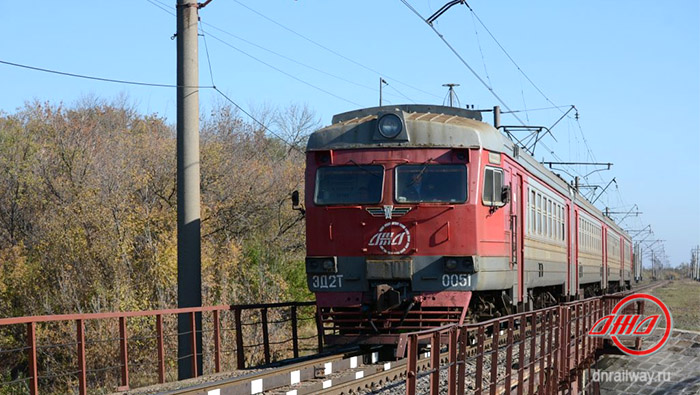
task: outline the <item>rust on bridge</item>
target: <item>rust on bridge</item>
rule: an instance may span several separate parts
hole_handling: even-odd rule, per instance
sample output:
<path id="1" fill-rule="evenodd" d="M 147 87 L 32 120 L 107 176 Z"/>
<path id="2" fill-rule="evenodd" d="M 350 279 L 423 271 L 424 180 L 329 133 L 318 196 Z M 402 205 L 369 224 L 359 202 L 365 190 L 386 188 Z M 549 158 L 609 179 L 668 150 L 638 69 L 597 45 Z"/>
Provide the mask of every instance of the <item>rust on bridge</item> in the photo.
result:
<path id="1" fill-rule="evenodd" d="M 64 376 L 77 376 L 79 394 L 86 394 L 88 389 L 88 374 L 111 369 L 103 367 L 87 369 L 87 345 L 118 341 L 118 365 L 110 367 L 119 371 L 119 385 L 115 388 L 121 391 L 130 389 L 130 368 L 129 347 L 130 341 L 142 342 L 149 339 L 155 339 L 155 347 L 148 351 L 157 356 L 157 383 L 167 382 L 166 338 L 176 336 L 187 336 L 190 342 L 196 342 L 194 322 L 197 314 L 207 315 L 210 325 L 213 366 L 210 373 L 222 372 L 222 355 L 236 353 L 236 369 L 246 369 L 246 349 L 263 347 L 263 363 L 268 364 L 274 362 L 270 346 L 291 344 L 291 358 L 298 358 L 302 349 L 299 342 L 312 340 L 314 347 L 303 350 L 317 352 L 323 351 L 322 333 L 317 332 L 303 338 L 299 336 L 298 329 L 301 320 L 317 321 L 314 301 L 260 304 L 225 305 L 142 311 L 53 315 L 5 318 L 0 319 L 0 330 L 26 325 L 26 342 L 24 346 L 8 350 L 0 350 L 0 359 L 6 359 L 1 355 L 12 352 L 26 353 L 27 367 L 27 377 L 14 379 L 4 383 L 0 382 L 0 388 L 10 385 L 24 384 L 31 394 L 39 393 L 41 379 L 49 380 Z M 77 360 L 76 371 L 65 373 L 49 372 L 42 378 L 37 350 L 43 348 L 75 347 L 74 356 Z M 75 322 L 75 342 L 59 344 L 40 344 L 37 340 L 37 325 L 66 324 Z M 86 339 L 86 322 L 98 323 L 107 320 L 117 321 L 118 337 L 91 341 Z M 129 330 L 128 320 L 140 317 L 154 319 L 152 327 L 153 336 L 133 337 Z M 164 318 L 175 318 L 183 314 L 189 315 L 191 324 L 188 333 L 168 333 Z M 244 327 L 254 325 L 262 329 L 262 343 L 245 344 Z M 291 337 L 273 342 L 270 337 L 270 325 L 278 329 L 282 326 L 286 326 Z M 226 330 L 235 332 L 234 346 L 222 351 L 222 332 Z M 197 377 L 205 373 L 197 371 L 197 359 L 206 356 L 194 353 L 187 357 L 192 358 L 193 376 Z M 222 328 L 221 323 L 225 315 L 233 315 L 227 321 L 233 321 L 233 328 Z M 275 311 L 275 320 L 271 321 L 268 314 Z M 317 331 L 320 324 L 307 325 Z M 301 308 L 305 310 L 302 318 L 299 312 Z M 259 315 L 257 321 L 249 322 Z M 249 313 L 245 319 L 243 313 Z"/>

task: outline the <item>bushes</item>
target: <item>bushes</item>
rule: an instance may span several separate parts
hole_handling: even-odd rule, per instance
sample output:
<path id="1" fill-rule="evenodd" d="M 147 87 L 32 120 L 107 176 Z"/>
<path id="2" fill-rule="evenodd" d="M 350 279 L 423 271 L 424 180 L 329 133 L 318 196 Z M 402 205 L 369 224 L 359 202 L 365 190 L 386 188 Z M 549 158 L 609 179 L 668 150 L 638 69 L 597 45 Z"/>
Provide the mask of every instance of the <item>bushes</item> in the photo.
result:
<path id="1" fill-rule="evenodd" d="M 157 115 L 141 115 L 122 102 L 87 100 L 71 108 L 39 102 L 30 103 L 15 114 L 0 116 L 0 317 L 28 315 L 150 309 L 176 306 L 176 159 L 174 129 Z M 309 298 L 303 274 L 304 241 L 302 217 L 290 208 L 289 193 L 302 187 L 304 159 L 302 153 L 240 118 L 230 107 L 220 107 L 203 120 L 201 129 L 202 241 L 203 300 L 205 304 L 262 302 Z M 306 107 L 291 107 L 283 112 L 265 114 L 289 140 L 302 147 L 305 137 L 317 124 Z M 9 343 L 14 334 L 0 334 L 0 343 Z"/>

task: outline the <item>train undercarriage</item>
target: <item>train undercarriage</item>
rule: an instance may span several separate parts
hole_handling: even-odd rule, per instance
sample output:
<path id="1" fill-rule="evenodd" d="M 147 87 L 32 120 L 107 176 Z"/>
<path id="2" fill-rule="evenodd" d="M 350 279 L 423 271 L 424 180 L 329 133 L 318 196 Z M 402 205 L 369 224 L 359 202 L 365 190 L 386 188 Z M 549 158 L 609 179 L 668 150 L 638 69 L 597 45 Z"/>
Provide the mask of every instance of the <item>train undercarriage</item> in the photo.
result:
<path id="1" fill-rule="evenodd" d="M 564 284 L 552 286 L 534 288 L 527 291 L 527 300 L 522 303 L 513 303 L 510 290 L 471 292 L 450 292 L 446 294 L 462 294 L 456 304 L 454 295 L 450 295 L 452 303 L 444 303 L 445 298 L 436 299 L 433 294 L 423 294 L 401 302 L 389 309 L 377 310 L 377 304 L 363 303 L 341 306 L 319 306 L 319 312 L 327 344 L 395 344 L 397 334 L 423 330 L 454 323 L 458 324 L 479 322 L 520 312 L 536 310 L 553 306 L 572 300 L 565 296 Z M 623 288 L 629 290 L 629 282 L 623 286 L 610 284 L 607 289 L 602 289 L 599 283 L 581 284 L 580 298 L 586 298 L 619 291 Z"/>

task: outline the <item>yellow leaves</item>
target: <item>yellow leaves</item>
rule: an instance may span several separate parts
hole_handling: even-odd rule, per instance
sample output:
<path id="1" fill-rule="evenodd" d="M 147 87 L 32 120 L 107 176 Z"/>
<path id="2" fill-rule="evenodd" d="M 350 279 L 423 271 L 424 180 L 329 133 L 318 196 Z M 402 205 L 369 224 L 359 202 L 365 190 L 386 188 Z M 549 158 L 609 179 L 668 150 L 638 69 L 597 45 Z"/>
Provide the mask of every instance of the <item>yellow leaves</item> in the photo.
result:
<path id="1" fill-rule="evenodd" d="M 0 294 L 25 295 L 19 284 L 35 294 L 19 299 L 23 314 L 86 311 L 96 308 L 105 310 L 175 306 L 177 275 L 175 164 L 175 141 L 173 129 L 157 116 L 140 116 L 129 109 L 93 100 L 70 109 L 43 103 L 33 103 L 16 115 L 0 118 L 0 272 L 9 273 L 0 280 Z M 303 184 L 304 158 L 274 138 L 267 136 L 255 125 L 247 124 L 230 109 L 220 109 L 211 120 L 205 120 L 201 143 L 202 205 L 202 264 L 204 299 L 207 304 L 288 299 L 303 282 L 303 274 L 288 269 L 303 262 L 303 221 L 294 222 L 298 214 L 289 209 L 289 194 Z M 0 300 L 0 314 L 7 314 Z"/>
<path id="2" fill-rule="evenodd" d="M 10 288 L 14 288 L 22 282 L 22 279 L 28 277 L 28 272 L 26 256 L 24 256 L 24 247 L 21 243 L 17 245 L 8 247 L 0 250 L 0 270 L 2 274 L 2 281 L 0 281 L 0 292 L 4 293 Z"/>

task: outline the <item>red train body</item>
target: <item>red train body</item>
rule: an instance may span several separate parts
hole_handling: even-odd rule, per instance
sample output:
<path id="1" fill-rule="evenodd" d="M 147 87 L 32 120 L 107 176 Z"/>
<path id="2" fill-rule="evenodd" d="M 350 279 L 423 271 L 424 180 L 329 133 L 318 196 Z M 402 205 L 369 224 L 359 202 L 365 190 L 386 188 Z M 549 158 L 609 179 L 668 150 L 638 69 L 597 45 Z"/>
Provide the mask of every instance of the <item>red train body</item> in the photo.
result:
<path id="1" fill-rule="evenodd" d="M 393 342 L 395 333 L 540 307 L 580 295 L 622 288 L 629 284 L 632 267 L 632 247 L 629 237 L 567 183 L 544 167 L 491 126 L 481 121 L 480 112 L 449 107 L 409 105 L 364 109 L 334 116 L 333 124 L 310 135 L 307 151 L 305 195 L 307 236 L 306 268 L 309 288 L 315 293 L 329 342 Z"/>

